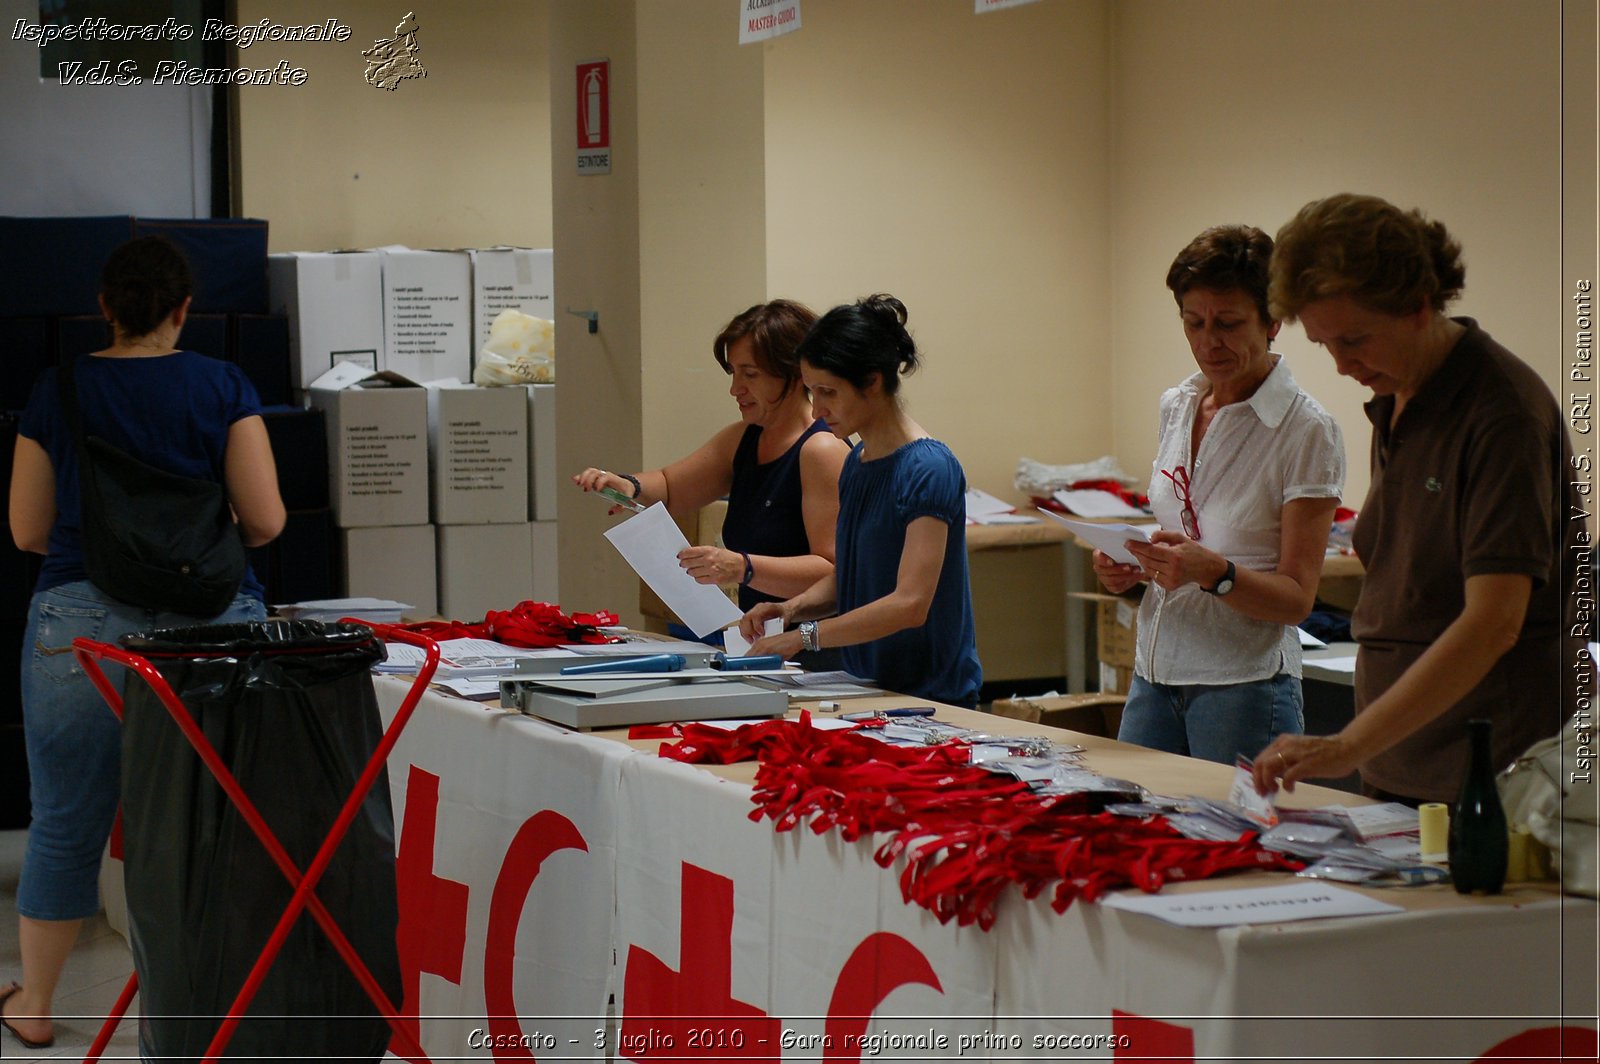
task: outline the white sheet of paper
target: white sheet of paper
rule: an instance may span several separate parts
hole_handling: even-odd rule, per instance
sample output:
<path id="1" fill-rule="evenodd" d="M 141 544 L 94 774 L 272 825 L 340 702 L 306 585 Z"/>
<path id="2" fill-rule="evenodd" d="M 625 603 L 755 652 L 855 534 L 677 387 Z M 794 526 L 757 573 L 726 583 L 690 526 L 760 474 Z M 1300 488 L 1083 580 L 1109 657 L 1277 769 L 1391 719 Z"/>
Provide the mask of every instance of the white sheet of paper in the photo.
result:
<path id="1" fill-rule="evenodd" d="M 1179 926 L 1214 927 L 1281 922 L 1342 916 L 1375 915 L 1403 912 L 1403 907 L 1378 901 L 1360 893 L 1319 882 L 1298 882 L 1284 886 L 1174 894 L 1118 894 L 1102 899 L 1101 904 L 1107 907 L 1151 916 Z"/>
<path id="2" fill-rule="evenodd" d="M 1303 629 L 1297 627 L 1296 631 L 1298 635 L 1300 646 L 1303 648 L 1319 648 L 1327 646 L 1327 643 L 1310 634 Z"/>
<path id="3" fill-rule="evenodd" d="M 1126 517 L 1142 518 L 1148 516 L 1145 512 L 1124 502 L 1120 497 L 1110 492 L 1098 489 L 1070 490 L 1063 489 L 1055 492 L 1053 498 L 1071 511 L 1083 517 L 1105 518 Z"/>
<path id="4" fill-rule="evenodd" d="M 752 643 L 744 639 L 737 624 L 725 629 L 723 633 L 725 653 L 730 657 L 742 657 L 748 654 Z M 782 618 L 774 617 L 765 622 L 762 634 L 768 636 L 778 634 L 782 631 Z"/>
<path id="5" fill-rule="evenodd" d="M 1310 659 L 1317 667 L 1336 672 L 1354 673 L 1356 668 L 1356 657 L 1351 655 L 1346 657 L 1331 657 Z"/>
<path id="6" fill-rule="evenodd" d="M 717 631 L 738 620 L 742 613 L 715 584 L 699 584 L 680 566 L 677 555 L 689 545 L 663 504 L 659 503 L 607 530 L 604 535 L 619 551 L 639 576 L 698 637 Z"/>
<path id="7" fill-rule="evenodd" d="M 1015 512 L 1016 507 L 980 489 L 972 488 L 965 493 L 965 512 L 968 520 L 976 520 L 986 516 L 996 515 Z"/>
<path id="8" fill-rule="evenodd" d="M 1072 520 L 1048 510 L 1038 510 L 1067 527 L 1080 537 L 1105 553 L 1115 561 L 1125 564 L 1139 564 L 1137 560 L 1123 545 L 1126 540 L 1150 541 L 1149 535 L 1144 527 L 1121 523 L 1094 523 Z"/>
<path id="9" fill-rule="evenodd" d="M 500 698 L 499 679 L 451 679 L 438 681 L 436 685 L 464 699 L 475 701 L 486 701 Z"/>
<path id="10" fill-rule="evenodd" d="M 987 514 L 968 519 L 971 523 L 979 525 L 1007 525 L 1040 523 L 1039 518 L 1031 515 L 1011 512 Z"/>

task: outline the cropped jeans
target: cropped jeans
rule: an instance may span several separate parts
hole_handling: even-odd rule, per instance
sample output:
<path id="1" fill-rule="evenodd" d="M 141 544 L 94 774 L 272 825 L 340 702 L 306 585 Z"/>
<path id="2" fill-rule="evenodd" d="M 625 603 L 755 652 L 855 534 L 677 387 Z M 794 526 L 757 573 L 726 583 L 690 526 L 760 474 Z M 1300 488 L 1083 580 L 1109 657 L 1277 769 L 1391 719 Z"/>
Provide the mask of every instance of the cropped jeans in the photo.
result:
<path id="1" fill-rule="evenodd" d="M 17 897 L 17 913 L 35 920 L 68 920 L 89 917 L 99 910 L 98 875 L 103 850 L 113 823 L 120 795 L 121 726 L 118 719 L 82 671 L 70 645 L 78 637 L 114 644 L 120 635 L 160 628 L 264 620 L 266 610 L 259 599 L 240 593 L 228 609 L 211 620 L 138 607 L 113 600 L 87 581 L 78 581 L 35 593 L 30 603 L 23 644 L 22 697 L 32 816 Z M 122 668 L 109 665 L 107 677 L 120 686 Z"/>
<path id="2" fill-rule="evenodd" d="M 1276 735 L 1304 733 L 1303 693 L 1300 680 L 1285 672 L 1261 681 L 1219 685 L 1173 685 L 1152 683 L 1134 674 L 1125 704 L 1118 739 L 1146 747 L 1231 765 L 1239 753 L 1253 759 Z"/>

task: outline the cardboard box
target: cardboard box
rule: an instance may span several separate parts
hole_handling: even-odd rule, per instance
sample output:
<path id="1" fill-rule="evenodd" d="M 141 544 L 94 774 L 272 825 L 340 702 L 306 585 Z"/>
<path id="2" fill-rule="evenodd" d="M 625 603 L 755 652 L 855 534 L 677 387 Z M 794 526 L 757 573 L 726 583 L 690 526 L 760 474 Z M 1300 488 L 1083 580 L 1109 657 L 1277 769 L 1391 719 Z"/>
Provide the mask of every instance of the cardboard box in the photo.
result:
<path id="1" fill-rule="evenodd" d="M 1134 665 L 1137 636 L 1137 618 L 1140 599 L 1136 596 L 1121 596 L 1089 592 L 1075 592 L 1072 597 L 1094 603 L 1096 618 L 1097 657 L 1100 662 L 1114 667 L 1131 669 Z M 1125 693 L 1126 687 L 1119 689 Z"/>
<path id="2" fill-rule="evenodd" d="M 0 411 L 19 411 L 25 408 L 32 391 L 33 384 L 39 373 L 56 362 L 56 327 L 53 319 L 42 317 L 0 318 L 0 350 L 6 353 L 0 364 Z M 8 477 L 10 463 L 8 458 L 6 465 Z"/>
<path id="3" fill-rule="evenodd" d="M 416 250 L 402 247 L 377 248 L 382 260 L 384 351 L 381 367 L 422 383 L 451 378 L 464 382 L 471 379 L 472 317 L 471 260 L 466 252 Z"/>
<path id="4" fill-rule="evenodd" d="M 559 579 L 558 523 L 554 521 L 542 522 L 527 522 L 530 533 L 532 576 L 531 592 L 528 597 L 534 601 L 555 604 L 560 604 Z"/>
<path id="5" fill-rule="evenodd" d="M 508 610 L 530 597 L 533 580 L 533 563 L 528 522 L 505 524 L 442 525 L 437 527 L 439 611 L 446 618 L 470 622 L 481 621 L 489 610 Z"/>
<path id="6" fill-rule="evenodd" d="M 426 524 L 430 515 L 427 455 L 427 392 L 396 374 L 370 372 L 354 363 L 341 363 L 317 379 L 309 389 L 312 405 L 324 413 L 330 469 L 330 497 L 337 525 L 344 527 Z"/>
<path id="7" fill-rule="evenodd" d="M 0 275 L 7 279 L 0 287 L 0 316 L 95 315 L 99 313 L 100 271 L 112 252 L 133 236 L 134 219 L 127 215 L 72 217 L 0 217 Z"/>
<path id="8" fill-rule="evenodd" d="M 284 530 L 268 547 L 270 563 L 265 572 L 257 574 L 266 592 L 269 605 L 335 597 L 341 582 L 339 571 L 341 562 L 332 511 L 326 509 L 302 511 L 289 511 Z"/>
<path id="9" fill-rule="evenodd" d="M 329 482 L 328 441 L 323 412 L 318 409 L 303 409 L 291 407 L 264 408 L 262 415 L 277 468 L 279 491 L 287 510 L 320 509 L 329 507 Z"/>
<path id="10" fill-rule="evenodd" d="M 990 710 L 998 715 L 1101 737 L 1117 738 L 1125 696 L 1100 693 L 1022 697 L 995 700 Z"/>
<path id="11" fill-rule="evenodd" d="M 243 218 L 156 219 L 134 218 L 134 232 L 139 237 L 155 235 L 165 237 L 180 249 L 190 266 L 194 289 L 191 313 L 230 313 L 261 314 L 267 312 L 268 294 L 267 271 L 268 221 Z"/>
<path id="12" fill-rule="evenodd" d="M 1113 694 L 1126 695 L 1130 690 L 1133 671 L 1132 667 L 1122 667 L 1114 666 L 1104 662 L 1099 662 L 1099 690 L 1101 694 Z"/>
<path id="13" fill-rule="evenodd" d="M 110 346 L 114 339 L 112 328 L 102 315 L 85 315 L 62 316 L 55 319 L 55 350 L 74 357 L 90 352 L 102 350 Z"/>
<path id="14" fill-rule="evenodd" d="M 526 522 L 528 512 L 528 403 L 521 389 L 514 387 L 481 387 L 454 384 L 427 388 L 430 478 L 433 522 L 439 524 L 500 523 Z"/>
<path id="15" fill-rule="evenodd" d="M 437 615 L 437 545 L 435 529 L 431 524 L 343 529 L 341 535 L 345 577 L 342 595 L 346 597 L 368 596 L 408 603 L 412 608 L 406 616 L 429 617 Z"/>
<path id="16" fill-rule="evenodd" d="M 527 470 L 529 479 L 528 518 L 535 521 L 556 521 L 560 480 L 556 456 L 556 386 L 552 384 L 524 385 L 527 393 L 528 444 L 529 448 Z"/>
<path id="17" fill-rule="evenodd" d="M 553 250 L 497 247 L 472 251 L 473 327 L 472 357 L 474 361 L 487 340 L 492 322 L 505 309 L 515 309 L 539 318 L 554 320 L 553 287 Z"/>
<path id="18" fill-rule="evenodd" d="M 223 361 L 235 362 L 228 316 L 220 314 L 191 314 L 187 318 L 177 344 L 178 349 L 191 351 Z"/>
<path id="19" fill-rule="evenodd" d="M 233 358 L 255 387 L 263 405 L 270 406 L 290 403 L 292 396 L 292 367 L 290 329 L 287 315 L 236 315 L 233 319 Z"/>
<path id="20" fill-rule="evenodd" d="M 382 260 L 376 251 L 327 252 L 323 253 L 299 252 L 270 255 L 267 261 L 271 312 L 288 315 L 290 325 L 291 377 L 294 388 L 305 389 L 339 362 L 352 362 L 372 372 L 384 368 L 384 334 Z"/>

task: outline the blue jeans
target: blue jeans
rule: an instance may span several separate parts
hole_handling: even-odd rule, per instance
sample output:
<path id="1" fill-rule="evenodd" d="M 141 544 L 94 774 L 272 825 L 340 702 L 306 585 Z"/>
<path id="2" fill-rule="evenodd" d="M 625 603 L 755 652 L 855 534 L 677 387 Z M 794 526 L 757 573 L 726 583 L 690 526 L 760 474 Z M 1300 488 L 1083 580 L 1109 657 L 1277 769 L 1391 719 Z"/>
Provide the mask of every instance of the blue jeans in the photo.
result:
<path id="1" fill-rule="evenodd" d="M 98 870 L 119 800 L 121 732 L 118 719 L 79 667 L 70 645 L 78 636 L 114 644 L 120 635 L 159 628 L 265 619 L 264 604 L 249 595 L 238 595 L 229 609 L 211 620 L 117 603 L 85 580 L 37 592 L 31 601 L 24 635 L 22 697 L 32 816 L 17 897 L 18 914 L 36 920 L 68 920 L 88 917 L 98 911 Z M 107 675 L 118 686 L 125 670 L 109 665 Z"/>
<path id="2" fill-rule="evenodd" d="M 1285 672 L 1270 679 L 1230 685 L 1171 685 L 1150 683 L 1135 673 L 1124 708 L 1118 738 L 1122 741 L 1164 751 L 1232 765 L 1238 753 L 1253 758 L 1277 735 L 1304 733 L 1303 695 L 1300 680 Z"/>

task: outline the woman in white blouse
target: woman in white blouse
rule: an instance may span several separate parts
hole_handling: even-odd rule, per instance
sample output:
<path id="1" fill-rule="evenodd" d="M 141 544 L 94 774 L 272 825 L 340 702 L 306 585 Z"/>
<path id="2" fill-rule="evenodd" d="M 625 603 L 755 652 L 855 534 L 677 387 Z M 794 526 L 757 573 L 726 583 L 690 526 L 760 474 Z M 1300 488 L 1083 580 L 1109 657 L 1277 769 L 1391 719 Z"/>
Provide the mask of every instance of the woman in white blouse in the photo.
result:
<path id="1" fill-rule="evenodd" d="M 1332 417 L 1294 381 L 1286 361 L 1268 347 L 1280 328 L 1267 311 L 1267 278 L 1273 240 L 1254 226 L 1220 226 L 1202 232 L 1175 259 L 1167 276 L 1198 371 L 1162 396 L 1160 440 L 1148 494 L 1161 527 L 1150 543 L 1128 542 L 1139 565 L 1120 564 L 1097 550 L 1093 565 L 1102 584 L 1115 594 L 1148 580 L 1139 612 L 1135 670 L 1118 738 L 1138 745 L 1230 764 L 1239 753 L 1252 758 L 1277 735 L 1302 733 L 1301 653 L 1295 628 L 1313 606 L 1332 518 L 1344 484 L 1345 462 L 1342 435 Z"/>

